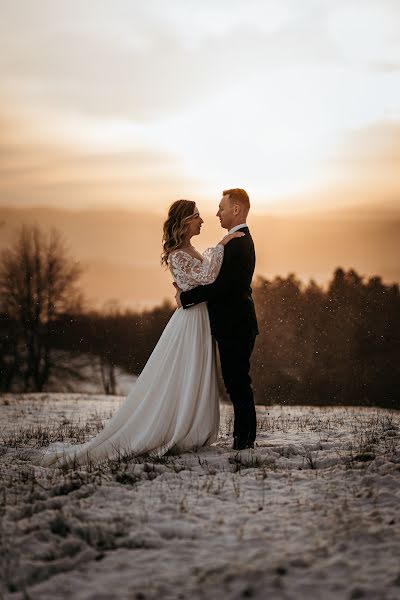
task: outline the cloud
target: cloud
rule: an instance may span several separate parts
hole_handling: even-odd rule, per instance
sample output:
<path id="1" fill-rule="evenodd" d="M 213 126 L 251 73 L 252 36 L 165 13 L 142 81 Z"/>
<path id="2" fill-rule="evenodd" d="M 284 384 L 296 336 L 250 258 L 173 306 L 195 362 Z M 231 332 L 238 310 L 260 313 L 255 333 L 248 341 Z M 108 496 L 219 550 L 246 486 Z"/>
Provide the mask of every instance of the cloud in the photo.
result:
<path id="1" fill-rule="evenodd" d="M 366 127 L 360 128 L 348 133 L 332 154 L 327 164 L 333 181 L 328 190 L 329 197 L 342 198 L 342 202 L 364 205 L 389 206 L 400 208 L 400 181 L 399 177 L 400 169 L 400 122 L 388 120 L 374 123 Z"/>
<path id="2" fill-rule="evenodd" d="M 399 18 L 399 4 L 390 0 L 357 2 L 342 0 L 259 0 L 239 1 L 151 0 L 144 2 L 93 0 L 67 0 L 18 3 L 2 0 L 0 71 L 4 110 L 14 109 L 15 125 L 0 124 L 5 133 L 0 150 L 2 177 L 0 202 L 13 202 L 93 204 L 141 202 L 161 206 L 160 197 L 208 194 L 235 177 L 262 197 L 300 196 L 318 185 L 327 186 L 337 177 L 346 179 L 356 173 L 355 154 L 339 166 L 331 147 L 345 138 L 350 130 L 360 130 L 377 121 L 391 117 L 393 121 L 400 116 L 400 88 L 397 82 L 397 40 L 393 26 Z"/>
<path id="3" fill-rule="evenodd" d="M 171 200 L 182 195 L 182 190 L 195 189 L 195 182 L 191 182 L 181 173 L 174 157 L 156 150 L 146 149 L 128 149 L 124 151 L 85 151 L 81 148 L 48 140 L 33 130 L 24 127 L 24 122 L 12 115 L 2 113 L 0 117 L 0 204 L 29 205 L 42 204 L 53 206 L 117 205 L 136 206 L 144 205 L 150 210 L 159 209 Z"/>
<path id="4" fill-rule="evenodd" d="M 340 149 L 340 156 L 337 157 L 342 163 L 346 162 L 351 164 L 362 163 L 369 168 L 372 164 L 396 163 L 397 168 L 400 164 L 400 122 L 388 120 L 374 123 L 364 128 L 355 130 L 347 134 L 347 138 Z"/>
<path id="5" fill-rule="evenodd" d="M 106 116 L 124 116 L 136 121 L 146 121 L 177 113 L 199 103 L 235 80 L 239 81 L 253 75 L 263 76 L 270 68 L 306 64 L 345 65 L 353 58 L 351 40 L 356 49 L 360 45 L 358 24 L 372 2 L 349 10 L 345 2 L 329 3 L 297 2 L 269 0 L 214 2 L 151 1 L 144 3 L 120 1 L 114 3 L 87 1 L 24 3 L 23 10 L 18 3 L 3 1 L 3 18 L 0 27 L 2 42 L 0 65 L 3 91 L 23 105 L 30 104 L 44 108 Z M 371 17 L 364 28 L 365 42 L 358 63 L 395 68 L 397 45 L 385 36 L 385 30 L 399 15 L 395 4 L 387 0 L 380 3 L 379 13 L 382 17 L 380 28 L 373 39 L 377 40 L 375 54 L 371 55 L 367 41 L 380 21 Z"/>
<path id="6" fill-rule="evenodd" d="M 347 61 L 360 64 L 367 64 L 371 67 L 377 68 L 381 65 L 391 66 L 396 69 L 400 62 L 400 40 L 398 23 L 400 22 L 400 4 L 395 0 L 365 0 L 361 3 L 356 0 L 346 0 L 346 2 L 337 2 L 328 13 L 326 19 L 326 31 L 334 43 L 339 53 Z"/>

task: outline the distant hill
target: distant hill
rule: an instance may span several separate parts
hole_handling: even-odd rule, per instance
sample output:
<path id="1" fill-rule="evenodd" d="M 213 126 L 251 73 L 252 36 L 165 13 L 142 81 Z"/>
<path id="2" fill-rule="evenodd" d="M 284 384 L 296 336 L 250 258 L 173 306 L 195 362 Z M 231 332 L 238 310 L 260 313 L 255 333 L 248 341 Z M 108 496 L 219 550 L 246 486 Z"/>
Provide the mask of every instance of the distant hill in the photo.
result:
<path id="1" fill-rule="evenodd" d="M 160 267 L 161 234 L 164 215 L 118 209 L 80 210 L 57 209 L 45 206 L 24 208 L 4 206 L 0 208 L 0 250 L 10 243 L 17 228 L 23 223 L 37 223 L 45 227 L 55 226 L 64 234 L 72 253 L 87 268 L 82 280 L 85 292 L 92 305 L 100 306 L 110 298 L 135 308 L 157 304 L 164 298 L 174 298 L 170 275 Z M 328 280 L 336 267 L 354 268 L 362 275 L 381 275 L 386 282 L 400 281 L 400 211 L 362 208 L 303 214 L 273 215 L 253 215 L 249 220 L 257 251 L 256 274 L 271 277 L 295 272 L 302 280 L 313 278 L 322 283 Z M 220 228 L 215 215 L 202 213 L 205 223 L 201 236 L 193 241 L 202 250 L 218 242 L 224 233 Z"/>

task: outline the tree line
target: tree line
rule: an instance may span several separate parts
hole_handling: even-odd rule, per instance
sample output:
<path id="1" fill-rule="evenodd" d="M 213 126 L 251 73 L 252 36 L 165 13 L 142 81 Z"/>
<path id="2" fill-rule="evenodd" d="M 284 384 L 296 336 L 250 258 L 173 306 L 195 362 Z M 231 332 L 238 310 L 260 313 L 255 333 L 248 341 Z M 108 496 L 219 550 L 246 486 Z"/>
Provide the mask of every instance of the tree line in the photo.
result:
<path id="1" fill-rule="evenodd" d="M 326 289 L 311 281 L 305 285 L 294 274 L 269 280 L 259 276 L 254 282 L 254 296 L 260 331 L 252 357 L 252 378 L 257 402 L 263 404 L 275 403 L 329 405 L 339 404 L 379 406 L 400 408 L 400 301 L 399 284 L 387 285 L 377 276 L 366 279 L 353 270 L 337 268 Z M 62 352 L 91 357 L 100 367 L 102 385 L 106 393 L 116 393 L 116 366 L 138 376 L 143 368 L 175 308 L 168 301 L 151 310 L 141 311 L 124 310 L 112 303 L 97 311 L 87 309 L 79 285 L 81 267 L 70 258 L 65 244 L 57 231 L 45 232 L 36 227 L 24 227 L 13 245 L 2 253 L 0 260 L 0 391 L 44 391 L 51 377 L 58 377 L 62 389 L 63 378 L 79 380 L 82 376 L 80 369 L 60 359 Z"/>
<path id="2" fill-rule="evenodd" d="M 400 408 L 400 297 L 398 285 L 385 285 L 379 277 L 363 278 L 352 269 L 347 271 L 337 267 L 325 291 L 313 281 L 304 286 L 293 274 L 285 278 L 277 277 L 271 281 L 260 278 L 255 287 L 255 299 L 261 330 L 253 360 L 253 371 L 256 397 L 266 397 L 268 402 L 295 404 L 323 404 L 373 405 L 385 407 Z"/>

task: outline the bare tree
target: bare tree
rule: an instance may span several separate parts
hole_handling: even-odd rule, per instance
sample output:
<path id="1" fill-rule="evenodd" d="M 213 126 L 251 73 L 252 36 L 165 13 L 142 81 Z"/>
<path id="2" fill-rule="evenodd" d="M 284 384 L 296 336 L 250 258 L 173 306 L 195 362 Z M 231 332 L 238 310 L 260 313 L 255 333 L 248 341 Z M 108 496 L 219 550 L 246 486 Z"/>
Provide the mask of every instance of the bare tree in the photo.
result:
<path id="1" fill-rule="evenodd" d="M 62 314 L 68 312 L 76 312 L 82 304 L 82 297 L 76 285 L 83 269 L 69 257 L 65 244 L 59 232 L 55 228 L 46 233 L 36 226 L 22 226 L 14 245 L 3 251 L 0 258 L 0 299 L 2 311 L 14 325 L 14 334 L 18 343 L 18 372 L 23 381 L 24 390 L 42 391 L 54 368 L 54 358 L 51 348 L 52 323 Z"/>
<path id="2" fill-rule="evenodd" d="M 115 365 L 106 358 L 102 356 L 99 356 L 99 362 L 101 377 L 102 385 L 105 393 L 116 395 L 116 380 Z"/>
<path id="3" fill-rule="evenodd" d="M 103 304 L 101 318 L 102 326 L 102 332 L 98 332 L 96 337 L 101 379 L 105 394 L 116 394 L 116 367 L 115 363 L 116 355 L 116 343 L 117 345 L 115 326 L 120 313 L 120 309 L 118 303 L 115 299 L 110 299 Z M 104 345 L 105 338 L 107 341 Z"/>

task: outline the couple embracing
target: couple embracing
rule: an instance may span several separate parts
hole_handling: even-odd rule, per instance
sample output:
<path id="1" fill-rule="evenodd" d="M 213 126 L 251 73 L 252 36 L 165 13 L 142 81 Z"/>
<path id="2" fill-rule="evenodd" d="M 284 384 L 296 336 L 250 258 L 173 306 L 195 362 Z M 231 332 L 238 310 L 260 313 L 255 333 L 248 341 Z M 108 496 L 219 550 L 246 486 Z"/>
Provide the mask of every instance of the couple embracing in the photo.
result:
<path id="1" fill-rule="evenodd" d="M 249 198 L 244 189 L 224 190 L 217 214 L 221 226 L 229 232 L 217 245 L 200 254 L 191 243 L 192 236 L 199 235 L 203 221 L 194 202 L 187 200 L 178 200 L 171 206 L 164 226 L 162 263 L 170 269 L 176 290 L 177 309 L 171 317 L 147 363 L 132 389 L 119 408 L 95 437 L 83 444 L 54 443 L 41 453 L 39 463 L 43 466 L 59 466 L 67 461 L 76 465 L 102 461 L 122 452 L 160 456 L 169 451 L 182 451 L 209 445 L 217 440 L 219 424 L 219 400 L 216 365 L 216 343 L 218 347 L 224 383 L 234 409 L 233 449 L 240 450 L 253 447 L 256 434 L 256 415 L 250 375 L 250 358 L 258 331 L 256 315 L 252 298 L 251 283 L 255 265 L 254 245 L 246 221 L 250 206 Z"/>

